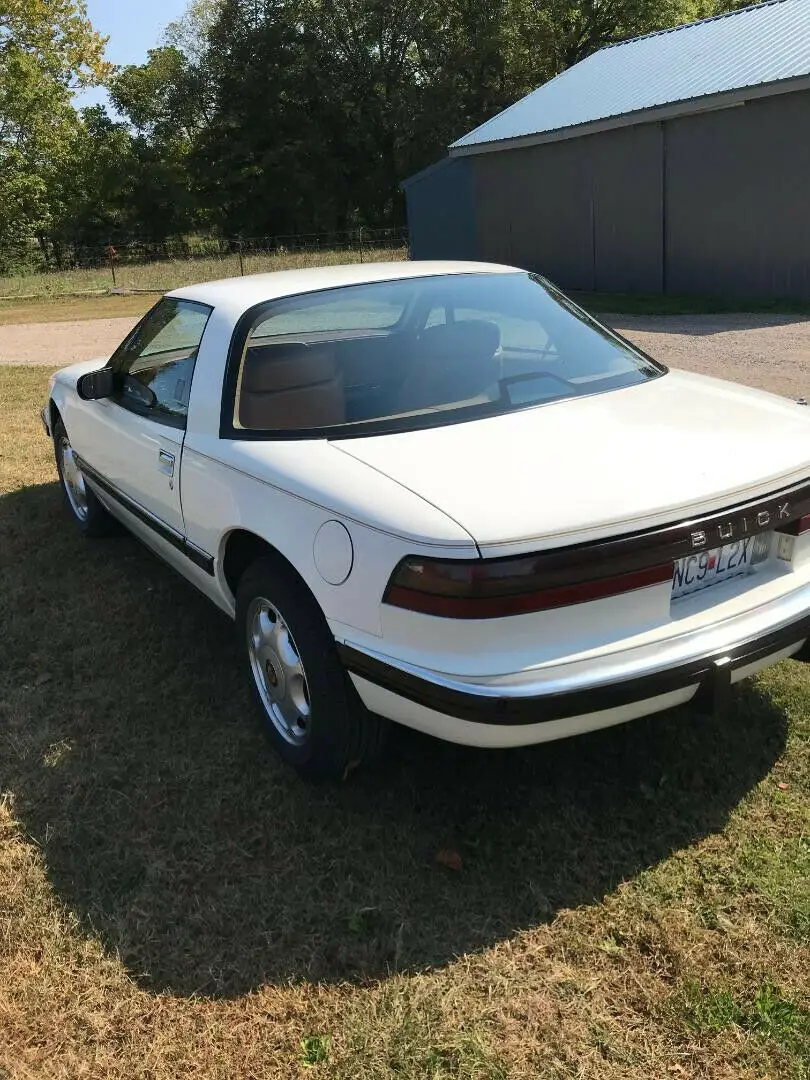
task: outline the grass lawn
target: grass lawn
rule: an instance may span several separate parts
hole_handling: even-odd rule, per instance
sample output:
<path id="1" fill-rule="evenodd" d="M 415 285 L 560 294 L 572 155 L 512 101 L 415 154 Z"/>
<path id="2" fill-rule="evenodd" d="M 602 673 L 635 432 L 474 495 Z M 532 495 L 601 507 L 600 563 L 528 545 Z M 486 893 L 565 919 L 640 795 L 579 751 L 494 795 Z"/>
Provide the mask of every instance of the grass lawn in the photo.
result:
<path id="1" fill-rule="evenodd" d="M 473 752 L 402 732 L 384 771 L 337 787 L 308 788 L 270 756 L 254 723 L 230 623 L 129 537 L 92 543 L 77 536 L 61 505 L 50 454 L 37 414 L 48 380 L 41 368 L 0 368 L 0 850 L 0 1074 L 16 1078 L 272 1078 L 524 1080 L 689 1078 L 802 1080 L 810 1070 L 810 672 L 789 661 L 738 690 L 727 721 L 705 719 L 683 711 L 546 747 L 507 753 Z M 457 871 L 435 861 L 442 848 L 460 855 Z"/>

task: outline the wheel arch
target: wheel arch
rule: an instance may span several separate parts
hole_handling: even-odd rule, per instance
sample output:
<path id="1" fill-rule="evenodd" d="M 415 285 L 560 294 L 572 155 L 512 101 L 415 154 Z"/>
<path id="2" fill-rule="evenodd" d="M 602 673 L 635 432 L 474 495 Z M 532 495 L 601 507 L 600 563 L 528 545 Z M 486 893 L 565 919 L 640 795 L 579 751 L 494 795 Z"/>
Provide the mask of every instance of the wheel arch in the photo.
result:
<path id="1" fill-rule="evenodd" d="M 221 544 L 221 564 L 224 583 L 235 600 L 239 581 L 246 570 L 259 558 L 270 557 L 305 586 L 315 602 L 317 601 L 309 585 L 298 570 L 282 552 L 259 534 L 241 527 L 237 527 L 228 532 L 224 537 Z"/>

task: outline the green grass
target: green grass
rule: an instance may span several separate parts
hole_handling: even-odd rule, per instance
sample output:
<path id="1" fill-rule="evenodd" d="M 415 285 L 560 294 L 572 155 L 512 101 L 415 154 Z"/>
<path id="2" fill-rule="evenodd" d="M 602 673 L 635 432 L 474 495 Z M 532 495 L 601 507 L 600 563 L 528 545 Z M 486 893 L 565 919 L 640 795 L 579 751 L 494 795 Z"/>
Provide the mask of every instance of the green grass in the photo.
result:
<path id="1" fill-rule="evenodd" d="M 584 308 L 595 313 L 611 313 L 640 316 L 661 315 L 683 315 L 745 313 L 810 316 L 810 302 L 790 299 L 739 299 L 686 295 L 605 293 L 576 291 L 569 294 Z"/>
<path id="2" fill-rule="evenodd" d="M 117 288 L 161 292 L 182 286 L 241 274 L 238 254 L 216 258 L 169 259 L 138 265 L 116 265 L 115 284 Z M 0 299 L 13 299 L 21 297 L 61 297 L 87 293 L 105 293 L 114 286 L 110 267 L 103 266 L 97 269 L 80 269 L 20 276 L 0 276 Z M 358 250 L 328 250 L 243 256 L 244 274 L 251 274 L 320 265 L 335 265 L 365 261 L 373 262 L 404 259 L 408 255 L 405 247 L 367 248 L 362 253 Z"/>
<path id="3" fill-rule="evenodd" d="M 383 770 L 336 787 L 308 787 L 271 757 L 255 724 L 231 623 L 129 537 L 86 543 L 75 532 L 63 508 L 37 411 L 46 391 L 48 372 L 34 368 L 0 368 L 0 927 L 0 1069 L 14 1077 L 127 1079 L 324 1076 L 336 1080 L 644 1080 L 666 1078 L 808 1080 L 808 839 L 810 832 L 810 677 L 804 667 L 788 661 L 737 690 L 727 719 L 705 719 L 684 710 L 546 747 L 503 753 L 470 751 L 401 731 Z M 441 848 L 460 853 L 461 871 L 436 863 Z"/>

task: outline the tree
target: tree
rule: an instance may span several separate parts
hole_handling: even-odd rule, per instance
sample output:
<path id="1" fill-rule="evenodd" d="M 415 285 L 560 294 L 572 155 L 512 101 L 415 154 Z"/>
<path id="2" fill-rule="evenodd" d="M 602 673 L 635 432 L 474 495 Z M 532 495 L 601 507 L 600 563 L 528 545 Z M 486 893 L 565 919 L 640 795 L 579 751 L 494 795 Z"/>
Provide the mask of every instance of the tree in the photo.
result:
<path id="1" fill-rule="evenodd" d="M 181 18 L 170 23 L 164 32 L 163 39 L 165 45 L 177 49 L 192 63 L 198 65 L 204 58 L 208 43 L 208 34 L 217 23 L 224 0 L 191 0 L 187 10 Z"/>
<path id="2" fill-rule="evenodd" d="M 130 120 L 136 131 L 157 142 L 183 140 L 190 141 L 207 117 L 207 105 L 210 98 L 197 70 L 180 50 L 172 46 L 165 46 L 148 51 L 146 64 L 122 67 L 110 80 L 110 97 L 117 109 Z"/>
<path id="3" fill-rule="evenodd" d="M 0 262 L 7 265 L 24 258 L 31 238 L 47 229 L 50 221 L 50 192 L 58 172 L 69 153 L 78 121 L 70 100 L 73 89 L 98 82 L 109 75 L 111 68 L 104 60 L 104 40 L 93 30 L 81 0 L 0 0 Z"/>
<path id="4" fill-rule="evenodd" d="M 337 207 L 345 207 L 347 198 L 343 172 L 345 160 L 334 153 L 334 144 L 342 140 L 342 113 L 333 82 L 334 60 L 293 5 L 276 0 L 224 0 L 219 19 L 209 33 L 203 73 L 212 95 L 212 114 L 196 141 L 190 165 L 211 223 L 229 235 L 261 236 L 335 228 Z"/>

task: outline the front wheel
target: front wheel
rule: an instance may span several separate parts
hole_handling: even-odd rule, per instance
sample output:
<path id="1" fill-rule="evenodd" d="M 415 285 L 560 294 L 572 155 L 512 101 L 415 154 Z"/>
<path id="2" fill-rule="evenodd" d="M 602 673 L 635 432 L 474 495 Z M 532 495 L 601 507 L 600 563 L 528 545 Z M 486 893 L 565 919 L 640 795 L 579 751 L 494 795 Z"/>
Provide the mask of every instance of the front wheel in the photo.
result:
<path id="1" fill-rule="evenodd" d="M 388 723 L 366 711 L 337 657 L 334 639 L 319 608 L 303 582 L 279 559 L 267 556 L 254 563 L 244 574 L 237 589 L 236 620 L 243 639 L 249 676 L 268 738 L 278 755 L 308 779 L 343 779 L 351 770 L 380 756 Z"/>
<path id="2" fill-rule="evenodd" d="M 77 526 L 83 534 L 93 537 L 107 536 L 118 531 L 117 522 L 100 502 L 87 484 L 72 447 L 62 420 L 58 419 L 54 426 L 54 446 L 57 469 L 66 504 Z"/>

